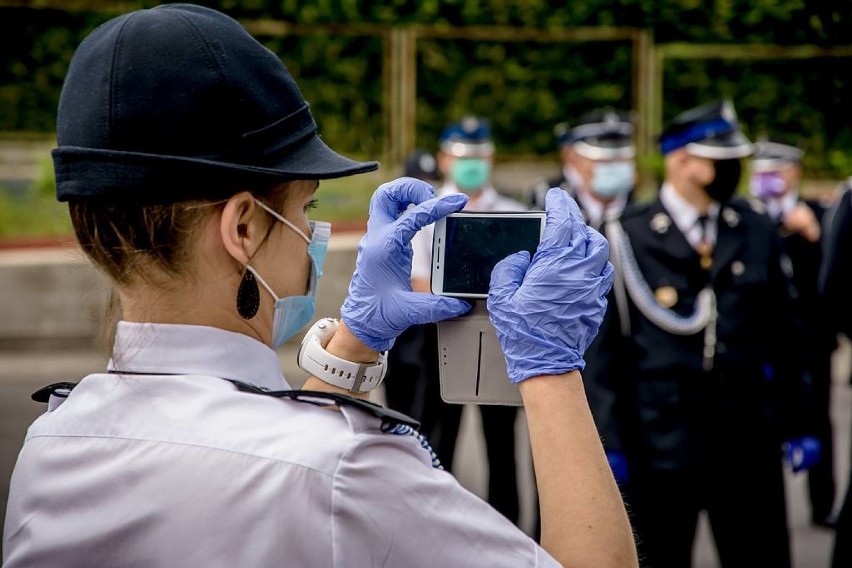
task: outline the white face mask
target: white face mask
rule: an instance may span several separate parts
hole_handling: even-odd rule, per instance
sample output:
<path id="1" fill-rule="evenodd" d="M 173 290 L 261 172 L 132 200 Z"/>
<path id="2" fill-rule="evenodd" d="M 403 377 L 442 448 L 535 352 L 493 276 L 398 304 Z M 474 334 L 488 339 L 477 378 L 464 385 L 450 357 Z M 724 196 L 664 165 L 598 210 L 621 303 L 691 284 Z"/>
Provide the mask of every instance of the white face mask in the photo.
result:
<path id="1" fill-rule="evenodd" d="M 590 189 L 601 198 L 607 199 L 611 199 L 621 195 L 627 195 L 632 190 L 635 179 L 635 170 L 633 162 L 599 162 L 594 165 L 593 174 L 590 184 Z"/>

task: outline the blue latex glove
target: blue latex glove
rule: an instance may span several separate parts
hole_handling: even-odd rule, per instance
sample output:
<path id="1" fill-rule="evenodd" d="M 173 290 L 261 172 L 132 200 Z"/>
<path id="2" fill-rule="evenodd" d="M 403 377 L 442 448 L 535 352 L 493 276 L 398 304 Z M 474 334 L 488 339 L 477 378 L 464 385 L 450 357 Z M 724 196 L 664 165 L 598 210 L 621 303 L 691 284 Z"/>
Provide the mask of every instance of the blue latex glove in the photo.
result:
<path id="1" fill-rule="evenodd" d="M 420 229 L 464 207 L 468 198 L 465 194 L 456 194 L 434 199 L 432 187 L 427 183 L 411 178 L 401 178 L 380 186 L 371 199 L 367 232 L 359 243 L 355 271 L 350 284 L 348 295 L 341 309 L 341 317 L 346 325 L 366 346 L 377 351 L 386 351 L 393 345 L 395 338 L 411 325 L 435 322 L 461 315 L 470 309 L 470 304 L 457 299 L 412 291 L 411 282 L 412 249 L 409 242 Z"/>
<path id="2" fill-rule="evenodd" d="M 607 451 L 606 456 L 615 479 L 618 485 L 620 486 L 628 482 L 629 478 L 627 459 L 624 453 L 620 451 Z"/>
<path id="3" fill-rule="evenodd" d="M 790 465 L 794 473 L 808 470 L 820 461 L 822 452 L 821 443 L 818 439 L 811 437 L 805 436 L 789 440 L 782 445 L 782 449 L 785 461 Z"/>
<path id="4" fill-rule="evenodd" d="M 507 362 L 510 381 L 517 383 L 531 377 L 550 374 L 556 375 L 584 368 L 583 354 L 596 336 L 607 306 L 606 296 L 612 284 L 613 268 L 609 261 L 609 244 L 599 233 L 587 226 L 577 205 L 567 193 L 560 189 L 550 189 L 546 196 L 546 225 L 537 251 L 532 260 L 526 251 L 511 255 L 497 264 L 492 273 L 487 307 Z"/>

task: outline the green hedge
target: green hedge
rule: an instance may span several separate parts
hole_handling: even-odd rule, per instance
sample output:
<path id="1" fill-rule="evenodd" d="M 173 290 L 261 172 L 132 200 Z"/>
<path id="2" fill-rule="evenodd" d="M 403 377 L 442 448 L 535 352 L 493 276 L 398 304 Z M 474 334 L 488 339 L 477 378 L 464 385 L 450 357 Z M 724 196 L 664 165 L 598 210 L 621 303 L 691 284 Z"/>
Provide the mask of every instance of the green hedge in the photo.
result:
<path id="1" fill-rule="evenodd" d="M 294 23 L 376 23 L 390 25 L 503 25 L 555 28 L 579 26 L 629 26 L 651 28 L 656 42 L 811 44 L 829 46 L 849 44 L 852 15 L 848 2 L 827 3 L 786 0 L 715 0 L 593 0 L 582 2 L 531 0 L 449 0 L 443 1 L 371 0 L 222 0 L 203 4 L 222 9 L 239 19 L 272 18 Z M 629 43 L 515 43 L 423 40 L 418 41 L 417 145 L 431 147 L 444 125 L 469 111 L 484 114 L 493 121 L 498 147 L 504 157 L 534 154 L 555 157 L 551 126 L 605 104 L 628 109 L 632 99 L 630 71 L 631 53 Z M 664 117 L 668 119 L 681 110 L 720 95 L 732 96 L 751 135 L 777 132 L 804 139 L 811 175 L 846 176 L 852 169 L 852 124 L 848 113 L 850 61 L 837 59 L 787 62 L 724 63 L 717 61 L 670 61 L 666 66 Z M 378 38 L 316 35 L 284 38 L 259 38 L 283 58 L 314 108 L 325 138 L 336 147 L 361 157 L 375 157 L 381 152 L 383 135 L 381 109 L 382 44 Z M 5 64 L 0 70 L 0 131 L 51 131 L 61 83 L 74 48 L 89 31 L 112 15 L 94 12 L 73 13 L 0 7 L 0 42 Z M 138 6 L 151 6 L 158 2 L 138 2 Z"/>

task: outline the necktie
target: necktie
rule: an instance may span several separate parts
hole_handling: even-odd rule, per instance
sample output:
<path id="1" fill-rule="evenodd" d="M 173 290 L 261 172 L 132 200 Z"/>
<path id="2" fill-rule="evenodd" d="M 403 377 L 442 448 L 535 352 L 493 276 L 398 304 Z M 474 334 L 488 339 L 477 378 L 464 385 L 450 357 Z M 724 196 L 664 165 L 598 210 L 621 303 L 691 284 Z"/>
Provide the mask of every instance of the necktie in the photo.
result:
<path id="1" fill-rule="evenodd" d="M 696 249 L 700 257 L 700 265 L 705 270 L 710 270 L 712 266 L 712 245 L 710 239 L 710 225 L 711 219 L 707 214 L 698 216 L 697 222 L 700 233 L 700 238 L 698 246 Z"/>

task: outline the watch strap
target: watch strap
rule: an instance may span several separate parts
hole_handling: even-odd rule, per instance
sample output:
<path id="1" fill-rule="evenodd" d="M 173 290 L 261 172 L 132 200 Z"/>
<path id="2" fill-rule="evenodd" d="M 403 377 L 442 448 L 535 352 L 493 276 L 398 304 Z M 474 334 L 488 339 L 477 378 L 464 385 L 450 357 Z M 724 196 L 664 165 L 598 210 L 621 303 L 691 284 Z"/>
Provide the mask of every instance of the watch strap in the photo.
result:
<path id="1" fill-rule="evenodd" d="M 303 340 L 298 357 L 298 365 L 305 371 L 325 382 L 347 390 L 353 393 L 365 393 L 377 388 L 383 380 L 386 373 L 387 363 L 386 353 L 381 353 L 376 363 L 359 363 L 342 359 L 328 352 L 325 348 L 336 330 L 338 322 L 330 317 L 317 322 L 309 331 Z"/>

